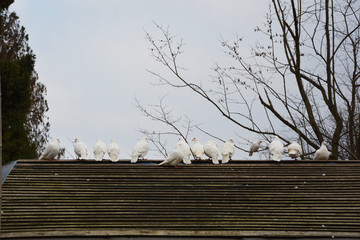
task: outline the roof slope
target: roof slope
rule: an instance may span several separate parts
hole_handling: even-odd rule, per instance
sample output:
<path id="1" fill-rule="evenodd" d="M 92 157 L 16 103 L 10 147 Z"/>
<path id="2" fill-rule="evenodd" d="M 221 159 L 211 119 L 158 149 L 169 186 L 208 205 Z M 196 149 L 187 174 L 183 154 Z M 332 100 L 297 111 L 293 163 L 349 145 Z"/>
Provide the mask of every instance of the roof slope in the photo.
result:
<path id="1" fill-rule="evenodd" d="M 160 167 L 154 164 L 133 164 L 123 163 L 72 161 L 39 161 L 19 160 L 5 181 L 2 194 L 2 220 L 1 233 L 3 237 L 48 236 L 276 236 L 360 237 L 360 161 L 322 162 L 296 161 L 278 163 L 274 162 L 244 162 L 222 165 L 202 164 L 182 165 L 178 168 L 168 167 Z"/>

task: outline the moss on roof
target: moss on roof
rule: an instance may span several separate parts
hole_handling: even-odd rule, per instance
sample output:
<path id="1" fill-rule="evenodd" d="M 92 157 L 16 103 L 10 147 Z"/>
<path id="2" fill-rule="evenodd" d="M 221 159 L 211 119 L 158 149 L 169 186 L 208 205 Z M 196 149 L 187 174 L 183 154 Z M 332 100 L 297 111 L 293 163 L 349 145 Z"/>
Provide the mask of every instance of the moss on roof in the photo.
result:
<path id="1" fill-rule="evenodd" d="M 360 237 L 360 161 L 326 161 L 318 162 L 308 161 L 262 162 L 236 161 L 224 165 L 202 164 L 182 165 L 178 168 L 170 167 L 160 167 L 155 164 L 131 164 L 123 161 L 118 163 L 68 160 L 52 161 L 28 160 L 18 160 L 2 187 L 2 220 L 1 233 L 3 238 L 19 237 L 84 236 L 209 236 L 266 237 Z"/>

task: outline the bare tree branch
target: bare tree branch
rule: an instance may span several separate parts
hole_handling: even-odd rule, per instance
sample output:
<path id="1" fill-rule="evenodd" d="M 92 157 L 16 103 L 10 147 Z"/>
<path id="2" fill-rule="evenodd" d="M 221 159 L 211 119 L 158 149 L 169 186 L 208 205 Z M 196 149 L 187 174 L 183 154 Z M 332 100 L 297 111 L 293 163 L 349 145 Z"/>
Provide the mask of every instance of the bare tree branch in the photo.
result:
<path id="1" fill-rule="evenodd" d="M 179 65 L 179 56 L 183 53 L 184 41 L 170 33 L 169 28 L 154 24 L 160 33 L 159 41 L 146 32 L 146 37 L 151 46 L 151 56 L 176 78 L 166 78 L 163 74 L 148 70 L 160 83 L 176 88 L 188 88 L 211 104 L 214 109 L 237 128 L 268 140 L 276 134 L 287 144 L 295 140 L 299 141 L 304 150 L 304 156 L 311 156 L 323 140 L 330 141 L 332 155 L 334 159 L 360 158 L 360 68 L 358 63 L 360 47 L 360 22 L 358 2 L 353 0 L 344 1 L 338 0 L 313 0 L 305 2 L 298 0 L 285 1 L 279 0 L 272 0 L 264 28 L 255 27 L 255 32 L 267 37 L 268 43 L 255 43 L 250 56 L 243 56 L 241 49 L 243 37 L 237 37 L 234 42 L 221 39 L 220 43 L 225 48 L 225 54 L 234 59 L 234 64 L 229 66 L 215 65 L 212 69 L 215 73 L 206 84 L 208 89 L 183 77 L 184 67 Z M 159 105 L 152 106 L 154 113 L 142 108 L 138 108 L 151 119 L 169 125 L 179 136 L 181 131 L 177 126 L 181 119 L 168 119 L 173 114 L 160 101 Z M 189 130 L 196 126 L 187 117 L 187 124 L 181 127 Z M 223 140 L 197 127 L 195 128 L 222 142 Z M 236 146 L 242 151 L 247 152 L 244 147 Z M 188 135 L 189 131 L 184 131 L 183 137 Z"/>

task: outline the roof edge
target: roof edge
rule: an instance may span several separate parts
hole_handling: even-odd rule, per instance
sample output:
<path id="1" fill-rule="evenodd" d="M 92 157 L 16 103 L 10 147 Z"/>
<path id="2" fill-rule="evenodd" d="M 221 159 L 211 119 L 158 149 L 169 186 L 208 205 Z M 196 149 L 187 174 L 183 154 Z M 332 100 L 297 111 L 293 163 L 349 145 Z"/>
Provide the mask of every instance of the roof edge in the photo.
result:
<path id="1" fill-rule="evenodd" d="M 85 237 L 106 237 L 104 236 L 135 237 L 141 236 L 144 237 L 185 237 L 283 237 L 287 238 L 291 237 L 331 237 L 360 238 L 360 232 L 346 232 L 316 231 L 251 231 L 215 230 L 213 231 L 209 230 L 199 231 L 183 230 L 185 231 L 177 230 L 160 230 L 138 229 L 128 229 L 126 230 L 94 230 L 78 231 L 80 230 L 72 231 L 55 231 L 33 232 L 32 231 L 26 232 L 19 232 L 1 233 L 1 239 L 12 238 L 43 237 L 76 237 L 80 236 Z"/>
<path id="2" fill-rule="evenodd" d="M 17 161 L 16 159 L 15 161 L 13 161 L 9 162 L 2 166 L 1 171 L 1 184 L 5 184 L 4 183 L 7 177 L 10 173 L 15 165 L 16 165 Z"/>
<path id="3" fill-rule="evenodd" d="M 275 164 L 284 163 L 288 164 L 297 163 L 295 164 L 302 163 L 360 163 L 360 160 L 283 160 L 279 162 L 271 160 L 247 160 L 234 159 L 223 165 L 234 164 L 239 164 L 243 163 L 250 164 L 261 164 L 265 163 L 270 164 Z M 112 161 L 108 159 L 104 159 L 101 161 L 97 161 L 93 159 L 79 160 L 81 159 L 64 159 L 50 160 L 28 159 L 20 159 L 16 162 L 25 163 L 41 163 L 39 162 L 48 163 L 115 163 L 113 164 L 130 163 L 130 159 L 120 159 L 116 162 L 112 162 Z M 147 164 L 153 163 L 157 164 L 165 160 L 163 159 L 148 159 L 144 160 L 138 160 L 134 165 L 137 163 L 149 163 Z M 192 160 L 191 162 L 194 164 L 208 164 L 206 163 L 212 164 L 212 160 Z M 218 164 L 221 165 L 223 164 Z"/>

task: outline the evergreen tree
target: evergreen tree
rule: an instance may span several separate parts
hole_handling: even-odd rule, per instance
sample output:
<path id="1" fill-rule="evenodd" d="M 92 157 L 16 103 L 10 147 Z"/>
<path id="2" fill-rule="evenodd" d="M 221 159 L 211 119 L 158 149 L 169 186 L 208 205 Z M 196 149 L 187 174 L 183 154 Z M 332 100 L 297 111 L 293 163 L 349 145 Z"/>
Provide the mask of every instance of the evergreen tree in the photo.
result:
<path id="1" fill-rule="evenodd" d="M 1 1 L 0 8 L 0 68 L 1 80 L 2 102 L 2 115 L 3 153 L 3 163 L 21 158 L 35 158 L 39 155 L 47 141 L 50 124 L 45 114 L 48 110 L 47 102 L 45 98 L 46 92 L 46 87 L 38 81 L 38 76 L 34 68 L 36 58 L 28 44 L 28 37 L 24 27 L 20 25 L 18 18 L 15 12 L 9 12 L 8 9 L 13 0 Z"/>

